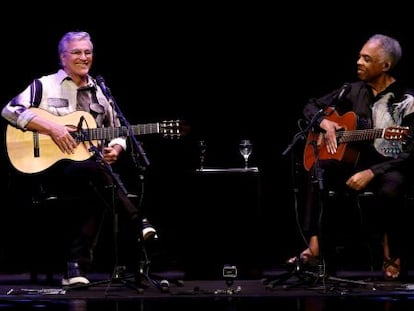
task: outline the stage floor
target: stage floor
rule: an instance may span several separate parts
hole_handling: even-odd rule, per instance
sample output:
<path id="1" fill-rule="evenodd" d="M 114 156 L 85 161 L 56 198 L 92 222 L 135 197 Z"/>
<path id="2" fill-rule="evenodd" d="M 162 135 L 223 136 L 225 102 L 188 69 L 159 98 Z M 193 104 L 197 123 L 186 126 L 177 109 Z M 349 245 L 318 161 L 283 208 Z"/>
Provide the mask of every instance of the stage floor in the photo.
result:
<path id="1" fill-rule="evenodd" d="M 382 279 L 381 272 L 353 271 L 338 271 L 336 275 L 321 277 L 313 272 L 305 271 L 289 274 L 287 278 L 280 278 L 287 271 L 271 270 L 263 273 L 263 278 L 245 280 L 241 279 L 219 280 L 182 280 L 175 277 L 179 274 L 172 272 L 166 272 L 159 275 L 159 280 L 169 280 L 169 286 L 164 288 L 154 285 L 147 279 L 137 283 L 133 277 L 122 277 L 111 279 L 107 273 L 90 274 L 91 286 L 68 289 L 60 286 L 60 275 L 54 275 L 51 283 L 40 275 L 37 283 L 31 282 L 29 273 L 0 273 L 0 310 L 40 309 L 45 310 L 118 310 L 192 310 L 276 310 L 302 310 L 306 311 L 339 310 L 348 310 L 354 307 L 375 310 L 406 310 L 414 308 L 414 273 L 410 271 L 404 281 L 387 282 Z"/>

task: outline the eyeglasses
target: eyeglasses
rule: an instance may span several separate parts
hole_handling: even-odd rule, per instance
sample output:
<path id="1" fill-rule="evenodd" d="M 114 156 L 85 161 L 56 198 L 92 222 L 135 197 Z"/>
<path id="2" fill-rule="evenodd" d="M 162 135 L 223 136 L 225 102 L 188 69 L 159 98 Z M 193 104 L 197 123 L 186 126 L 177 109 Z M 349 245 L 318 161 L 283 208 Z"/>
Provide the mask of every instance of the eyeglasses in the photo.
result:
<path id="1" fill-rule="evenodd" d="M 81 57 L 84 53 L 85 57 L 90 57 L 94 54 L 93 53 L 91 50 L 87 50 L 81 51 L 83 50 L 74 49 L 76 50 L 66 51 L 67 52 L 72 55 L 76 57 Z"/>

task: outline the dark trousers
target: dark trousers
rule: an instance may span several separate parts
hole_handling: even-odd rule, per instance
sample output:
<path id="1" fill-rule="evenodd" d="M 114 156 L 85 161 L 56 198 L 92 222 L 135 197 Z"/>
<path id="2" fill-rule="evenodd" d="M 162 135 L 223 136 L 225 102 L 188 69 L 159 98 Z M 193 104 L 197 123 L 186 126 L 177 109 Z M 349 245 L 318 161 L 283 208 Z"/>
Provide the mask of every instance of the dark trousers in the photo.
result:
<path id="1" fill-rule="evenodd" d="M 319 237 L 321 252 L 326 258 L 333 256 L 333 246 L 336 235 L 334 230 L 340 230 L 337 222 L 345 217 L 333 209 L 360 217 L 355 213 L 358 195 L 362 192 L 352 190 L 346 186 L 346 180 L 359 169 L 353 166 L 336 160 L 318 160 L 316 170 L 313 166 L 308 174 L 306 194 L 306 207 L 304 225 L 305 230 L 309 236 L 315 235 Z M 375 207 L 373 220 L 376 222 L 375 226 L 382 235 L 387 232 L 391 258 L 400 258 L 405 256 L 407 232 L 407 207 L 405 201 L 405 196 L 407 184 L 405 175 L 401 171 L 391 170 L 374 178 L 363 191 L 372 191 L 375 196 L 371 203 Z M 344 208 L 338 208 L 338 204 L 355 205 Z M 339 199 L 334 203 L 332 199 L 333 194 Z M 352 223 L 358 224 L 359 220 Z M 349 228 L 350 232 L 355 228 Z"/>
<path id="2" fill-rule="evenodd" d="M 117 218 L 111 220 L 117 222 L 121 219 L 124 219 L 123 225 L 127 226 L 131 236 L 138 237 L 139 219 L 138 210 L 128 196 L 123 186 L 119 184 L 119 176 L 114 176 L 115 173 L 93 160 L 89 160 L 78 162 L 63 162 L 56 165 L 42 174 L 36 177 L 37 182 L 41 184 L 43 189 L 47 192 L 55 193 L 59 196 L 76 196 L 79 205 L 71 207 L 68 219 L 64 222 L 65 226 L 63 230 L 65 234 L 67 243 L 67 251 L 66 255 L 67 261 L 77 261 L 84 269 L 88 269 L 93 259 L 93 254 L 96 244 L 98 235 L 105 219 L 109 217 Z M 131 252 L 132 257 L 135 253 Z"/>

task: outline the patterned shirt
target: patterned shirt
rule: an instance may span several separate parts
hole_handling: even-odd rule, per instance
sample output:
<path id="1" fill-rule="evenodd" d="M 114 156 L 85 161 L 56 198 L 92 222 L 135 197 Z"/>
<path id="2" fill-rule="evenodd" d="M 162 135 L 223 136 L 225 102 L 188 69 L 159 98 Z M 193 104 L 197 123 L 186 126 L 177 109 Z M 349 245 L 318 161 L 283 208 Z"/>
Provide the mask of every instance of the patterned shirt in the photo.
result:
<path id="1" fill-rule="evenodd" d="M 37 115 L 28 108 L 37 107 L 45 110 L 56 116 L 63 116 L 77 111 L 77 98 L 78 88 L 64 70 L 60 69 L 59 71 L 53 74 L 43 76 L 37 80 L 41 82 L 40 88 L 34 81 L 24 90 L 10 101 L 2 110 L 2 116 L 12 125 L 24 131 L 27 130 L 26 125 Z M 96 81 L 90 76 L 88 76 L 89 83 L 87 87 L 90 93 L 90 112 L 93 116 L 98 127 L 120 127 L 120 122 L 116 115 L 116 113 L 111 104 L 97 85 Z M 117 144 L 126 149 L 126 141 L 125 137 L 119 137 L 111 140 L 108 145 L 111 146 Z"/>

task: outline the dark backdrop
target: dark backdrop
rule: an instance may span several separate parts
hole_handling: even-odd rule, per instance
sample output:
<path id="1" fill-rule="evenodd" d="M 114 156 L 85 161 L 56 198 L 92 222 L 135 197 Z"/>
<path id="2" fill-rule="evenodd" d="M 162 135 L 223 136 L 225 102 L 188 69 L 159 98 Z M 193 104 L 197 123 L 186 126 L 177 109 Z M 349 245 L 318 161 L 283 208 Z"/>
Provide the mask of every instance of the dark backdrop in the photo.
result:
<path id="1" fill-rule="evenodd" d="M 192 130 L 179 140 L 171 140 L 156 136 L 139 137 L 151 163 L 146 180 L 146 205 L 154 221 L 160 228 L 172 257 L 180 257 L 184 251 L 192 252 L 191 245 L 184 244 L 182 237 L 186 223 L 194 221 L 191 216 L 205 202 L 193 188 L 192 174 L 198 166 L 197 140 L 204 139 L 207 143 L 206 166 L 225 168 L 243 166 L 237 147 L 239 139 L 252 138 L 254 149 L 250 164 L 260 168 L 261 197 L 260 206 L 248 206 L 254 211 L 260 209 L 260 230 L 253 233 L 261 247 L 254 259 L 261 264 L 279 263 L 304 247 L 298 238 L 294 214 L 294 189 L 300 185 L 302 146 L 301 140 L 286 155 L 282 155 L 297 132 L 302 107 L 308 98 L 318 96 L 355 78 L 356 61 L 359 50 L 367 38 L 374 33 L 384 33 L 399 38 L 405 52 L 398 77 L 412 85 L 411 73 L 414 68 L 412 28 L 401 7 L 384 12 L 366 8 L 294 7 L 288 3 L 286 9 L 257 5 L 183 6 L 179 5 L 153 8 L 130 7 L 117 3 L 89 5 L 79 3 L 61 8 L 48 8 L 56 13 L 38 13 L 45 8 L 25 8 L 37 13 L 21 17 L 20 8 L 10 11 L 12 22 L 2 22 L 2 47 L 0 51 L 3 77 L 0 101 L 4 104 L 31 82 L 33 78 L 56 71 L 58 67 L 57 43 L 64 32 L 75 30 L 85 30 L 91 33 L 95 46 L 95 56 L 92 74 L 103 76 L 114 97 L 131 124 L 153 122 L 171 119 L 185 120 Z M 223 180 L 223 188 L 227 186 L 236 206 L 247 201 L 235 194 L 240 183 L 229 184 Z M 9 178 L 7 156 L 2 154 L 3 189 L 9 190 Z M 126 155 L 123 162 L 127 182 L 134 183 L 136 175 Z M 214 187 L 204 183 L 203 195 L 225 195 Z M 235 220 L 249 216 L 235 209 Z M 236 236 L 234 241 L 249 252 L 249 245 L 245 245 Z M 23 230 L 16 221 L 11 232 Z M 298 174 L 292 174 L 292 162 L 296 170 L 299 165 Z M 2 204 L 5 213 L 10 208 L 10 204 Z M 218 225 L 209 216 L 213 229 Z M 221 241 L 210 241 L 219 246 Z"/>

